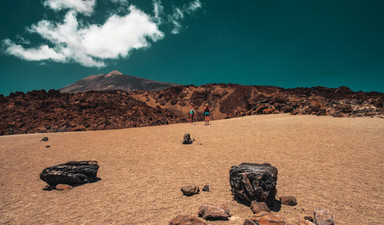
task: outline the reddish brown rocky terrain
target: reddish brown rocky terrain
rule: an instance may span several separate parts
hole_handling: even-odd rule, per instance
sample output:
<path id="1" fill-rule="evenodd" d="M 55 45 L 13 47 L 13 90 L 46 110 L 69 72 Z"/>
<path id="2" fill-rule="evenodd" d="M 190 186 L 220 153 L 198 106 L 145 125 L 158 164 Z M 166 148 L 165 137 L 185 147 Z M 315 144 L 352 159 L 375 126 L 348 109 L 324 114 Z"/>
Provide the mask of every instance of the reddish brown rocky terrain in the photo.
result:
<path id="1" fill-rule="evenodd" d="M 209 84 L 200 86 L 182 86 L 172 87 L 162 91 L 147 92 L 143 91 L 130 92 L 116 91 L 91 92 L 68 94 L 53 90 L 47 91 L 33 91 L 25 94 L 21 92 L 12 93 L 6 97 L 0 95 L 0 135 L 45 132 L 96 130 L 158 125 L 187 121 L 191 101 L 196 108 L 198 121 L 202 119 L 203 104 L 208 103 L 211 111 L 212 119 L 220 119 L 259 114 L 266 114 L 289 113 L 295 115 L 312 115 L 342 117 L 361 117 L 365 116 L 376 117 L 384 117 L 384 94 L 376 92 L 354 92 L 345 86 L 336 89 L 321 87 L 287 89 L 265 86 L 247 86 L 232 84 Z"/>
<path id="2" fill-rule="evenodd" d="M 323 116 L 327 115 L 340 117 L 384 116 L 384 110 L 383 104 L 384 100 L 384 94 L 376 92 L 354 92 L 346 87 L 341 87 L 336 89 L 323 87 L 285 89 L 277 87 L 267 86 L 246 86 L 234 84 L 209 84 L 200 86 L 182 86 L 174 87 L 158 92 L 135 92 L 130 95 L 140 101 L 146 102 L 150 106 L 155 107 L 159 106 L 165 109 L 180 113 L 183 115 L 188 114 L 190 107 L 189 103 L 192 102 L 198 112 L 202 112 L 203 108 L 205 103 L 209 104 L 213 119 L 220 119 L 259 114 L 265 114 L 288 113 L 295 115 L 316 115 Z M 198 114 L 202 120 L 202 113 Z"/>
<path id="3" fill-rule="evenodd" d="M 183 121 L 172 112 L 166 109 L 153 108 L 144 103 L 134 99 L 128 93 L 120 91 L 91 92 L 75 94 L 61 93 L 55 90 L 47 91 L 34 91 L 26 93 L 19 92 L 11 94 L 7 97 L 0 96 L 0 135 L 42 132 L 81 131 L 86 130 L 98 130 L 146 126 L 161 125 Z"/>

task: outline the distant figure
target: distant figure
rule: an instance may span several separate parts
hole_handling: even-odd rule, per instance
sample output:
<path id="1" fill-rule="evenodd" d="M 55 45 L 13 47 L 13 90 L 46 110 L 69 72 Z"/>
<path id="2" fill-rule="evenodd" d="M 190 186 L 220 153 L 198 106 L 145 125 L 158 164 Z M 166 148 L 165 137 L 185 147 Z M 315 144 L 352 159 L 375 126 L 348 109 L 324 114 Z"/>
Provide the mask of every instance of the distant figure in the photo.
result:
<path id="1" fill-rule="evenodd" d="M 193 123 L 194 119 L 195 109 L 194 111 L 193 103 L 189 104 L 191 105 L 190 112 L 190 123 Z"/>
<path id="2" fill-rule="evenodd" d="M 205 123 L 205 125 L 209 125 L 210 109 L 209 111 L 208 103 L 206 103 L 204 109 Z"/>

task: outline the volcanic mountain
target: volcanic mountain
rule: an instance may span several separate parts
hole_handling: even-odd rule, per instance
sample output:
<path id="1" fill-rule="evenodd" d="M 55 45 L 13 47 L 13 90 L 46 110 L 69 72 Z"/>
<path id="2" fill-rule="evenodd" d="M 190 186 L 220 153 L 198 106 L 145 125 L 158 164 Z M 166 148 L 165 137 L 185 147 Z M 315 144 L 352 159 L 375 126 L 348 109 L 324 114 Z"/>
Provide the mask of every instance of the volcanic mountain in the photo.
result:
<path id="1" fill-rule="evenodd" d="M 106 74 L 92 75 L 85 78 L 67 86 L 59 90 L 64 93 L 72 93 L 94 91 L 119 90 L 126 91 L 126 92 L 139 90 L 144 91 L 158 91 L 166 89 L 170 87 L 178 86 L 177 84 L 167 83 L 150 80 L 134 76 L 125 75 L 120 72 L 116 70 Z"/>

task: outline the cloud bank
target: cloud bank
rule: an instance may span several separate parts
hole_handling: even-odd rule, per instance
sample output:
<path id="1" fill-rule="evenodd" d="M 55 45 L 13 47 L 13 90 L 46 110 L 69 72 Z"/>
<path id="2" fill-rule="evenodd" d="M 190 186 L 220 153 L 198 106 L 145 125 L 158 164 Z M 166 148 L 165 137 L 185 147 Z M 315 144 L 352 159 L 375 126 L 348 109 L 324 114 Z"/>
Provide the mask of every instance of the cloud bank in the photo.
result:
<path id="1" fill-rule="evenodd" d="M 160 0 L 153 0 L 153 15 L 149 15 L 132 5 L 129 6 L 129 11 L 126 15 L 120 16 L 116 14 L 112 14 L 103 24 L 89 24 L 84 21 L 79 19 L 79 13 L 88 17 L 92 15 L 96 4 L 96 0 L 44 0 L 43 5 L 48 8 L 56 11 L 63 10 L 67 11 L 64 18 L 61 22 L 42 20 L 28 28 L 27 31 L 32 34 L 37 34 L 47 42 L 36 47 L 23 47 L 30 43 L 25 41 L 19 44 L 9 39 L 2 40 L 2 43 L 6 53 L 29 61 L 38 61 L 49 60 L 64 63 L 75 62 L 87 67 L 102 67 L 106 66 L 106 60 L 113 60 L 127 57 L 131 54 L 132 50 L 149 48 L 151 44 L 164 38 L 166 34 L 158 28 L 161 24 L 165 23 L 174 24 L 171 33 L 175 34 L 179 33 L 182 28 L 181 21 L 186 15 L 192 13 L 201 7 L 200 1 L 196 0 L 179 8 L 174 7 L 172 15 L 165 15 L 163 6 Z M 112 2 L 122 6 L 128 6 L 128 0 L 109 0 Z"/>

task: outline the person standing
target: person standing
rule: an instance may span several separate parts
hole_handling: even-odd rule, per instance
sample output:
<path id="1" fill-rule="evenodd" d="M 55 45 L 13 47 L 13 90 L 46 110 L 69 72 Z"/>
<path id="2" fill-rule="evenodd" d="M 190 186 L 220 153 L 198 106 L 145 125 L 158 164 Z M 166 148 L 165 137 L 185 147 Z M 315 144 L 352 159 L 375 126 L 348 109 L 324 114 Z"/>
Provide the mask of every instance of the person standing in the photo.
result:
<path id="1" fill-rule="evenodd" d="M 209 106 L 208 108 L 208 103 L 206 103 L 204 109 L 205 124 L 205 125 L 209 125 L 210 113 Z"/>
<path id="2" fill-rule="evenodd" d="M 195 109 L 194 111 L 193 103 L 190 103 L 191 106 L 190 111 L 190 123 L 193 123 L 194 119 Z"/>

